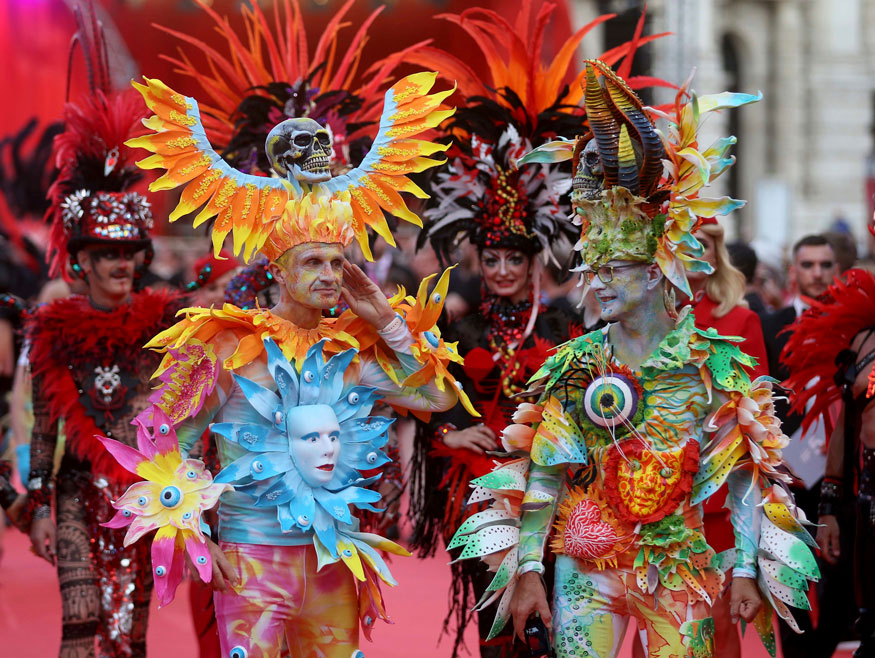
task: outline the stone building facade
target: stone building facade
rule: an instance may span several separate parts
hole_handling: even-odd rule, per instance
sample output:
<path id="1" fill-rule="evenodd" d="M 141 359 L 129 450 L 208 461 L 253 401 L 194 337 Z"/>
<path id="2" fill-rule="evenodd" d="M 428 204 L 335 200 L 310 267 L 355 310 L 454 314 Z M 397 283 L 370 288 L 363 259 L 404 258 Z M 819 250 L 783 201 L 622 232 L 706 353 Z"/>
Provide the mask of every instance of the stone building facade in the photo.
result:
<path id="1" fill-rule="evenodd" d="M 696 68 L 692 88 L 701 93 L 729 90 L 764 93 L 762 102 L 723 114 L 706 129 L 714 134 L 737 134 L 737 168 L 720 183 L 723 191 L 749 200 L 748 206 L 725 222 L 730 234 L 754 241 L 763 258 L 778 258 L 782 250 L 803 234 L 827 230 L 838 217 L 844 219 L 861 245 L 866 243 L 865 225 L 872 215 L 873 203 L 865 189 L 875 170 L 875 0 L 648 0 L 647 33 L 672 32 L 670 36 L 646 46 L 649 72 L 679 84 Z M 572 9 L 577 25 L 604 11 L 618 13 L 631 26 L 644 3 L 631 0 L 572 0 Z M 659 93 L 651 102 L 668 102 L 673 94 Z M 594 51 L 600 44 L 598 35 L 588 44 Z"/>

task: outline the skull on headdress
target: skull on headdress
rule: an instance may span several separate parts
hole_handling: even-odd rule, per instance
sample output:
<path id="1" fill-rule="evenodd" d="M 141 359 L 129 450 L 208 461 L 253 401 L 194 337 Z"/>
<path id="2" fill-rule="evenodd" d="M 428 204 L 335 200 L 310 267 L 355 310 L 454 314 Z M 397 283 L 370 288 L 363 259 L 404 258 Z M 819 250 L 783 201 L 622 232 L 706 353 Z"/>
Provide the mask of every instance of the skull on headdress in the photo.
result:
<path id="1" fill-rule="evenodd" d="M 328 181 L 331 177 L 330 162 L 333 155 L 331 133 L 311 118 L 294 118 L 283 121 L 271 130 L 265 144 L 266 153 L 273 169 L 281 176 L 289 180 L 293 178 L 300 183 L 311 184 Z"/>

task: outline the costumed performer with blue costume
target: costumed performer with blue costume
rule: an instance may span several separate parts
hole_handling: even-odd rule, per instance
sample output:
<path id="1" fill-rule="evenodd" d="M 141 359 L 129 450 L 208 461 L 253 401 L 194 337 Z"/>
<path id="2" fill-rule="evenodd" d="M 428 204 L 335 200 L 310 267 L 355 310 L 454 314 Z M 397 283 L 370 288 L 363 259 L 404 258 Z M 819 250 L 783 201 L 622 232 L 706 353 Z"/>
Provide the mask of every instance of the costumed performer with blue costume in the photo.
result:
<path id="1" fill-rule="evenodd" d="M 214 421 L 222 472 L 217 480 L 242 487 L 221 495 L 217 546 L 192 525 L 208 499 L 188 509 L 184 493 L 189 470 L 183 468 L 171 485 L 159 478 L 153 482 L 175 487 L 168 502 L 191 516 L 178 523 L 194 534 L 179 538 L 172 519 L 143 522 L 139 496 L 116 501 L 121 511 L 113 523 L 137 523 L 136 536 L 161 525 L 153 545 L 157 592 L 162 603 L 172 598 L 183 547 L 217 588 L 216 607 L 222 653 L 226 656 L 278 656 L 284 634 L 295 656 L 359 657 L 357 618 L 368 635 L 375 620 L 385 615 L 376 580 L 393 581 L 374 548 L 404 553 L 403 549 L 374 535 L 358 534 L 348 505 L 370 510 L 380 494 L 360 488 L 369 481 L 356 476 L 356 470 L 386 463 L 381 448 L 388 420 L 366 418 L 375 398 L 424 417 L 468 400 L 447 371 L 447 361 L 460 359 L 436 327 L 450 276 L 446 271 L 430 293 L 426 279 L 414 299 L 401 292 L 389 301 L 361 270 L 345 261 L 344 250 L 355 238 L 368 258 L 367 226 L 392 241 L 382 210 L 418 224 L 418 218 L 407 209 L 398 191 L 423 194 L 405 175 L 441 163 L 428 157 L 447 147 L 415 138 L 453 113 L 441 105 L 451 91 L 429 94 L 437 74 L 421 73 L 405 77 L 387 91 L 377 139 L 362 163 L 345 174 L 330 176 L 331 133 L 312 119 L 287 119 L 269 133 L 265 151 L 278 178 L 247 175 L 231 167 L 208 144 L 195 99 L 182 96 L 154 79 L 137 86 L 156 115 L 146 122 L 155 133 L 132 142 L 155 153 L 140 165 L 167 169 L 156 189 L 187 185 L 171 220 L 204 205 L 196 223 L 216 214 L 212 237 L 217 250 L 229 232 L 246 259 L 264 253 L 280 289 L 280 301 L 271 309 L 186 309 L 185 318 L 148 344 L 166 353 L 156 375 L 163 384 L 154 394 L 155 408 L 139 422 L 154 426 L 153 438 L 178 425 L 179 460 Z M 337 318 L 322 317 L 342 297 L 350 309 Z M 127 464 L 152 481 L 136 456 Z M 297 387 L 300 398 L 283 393 L 285 385 Z M 319 605 L 306 597 L 321 591 Z M 143 454 L 154 452 L 146 436 Z M 193 478 L 206 477 L 193 467 Z"/>

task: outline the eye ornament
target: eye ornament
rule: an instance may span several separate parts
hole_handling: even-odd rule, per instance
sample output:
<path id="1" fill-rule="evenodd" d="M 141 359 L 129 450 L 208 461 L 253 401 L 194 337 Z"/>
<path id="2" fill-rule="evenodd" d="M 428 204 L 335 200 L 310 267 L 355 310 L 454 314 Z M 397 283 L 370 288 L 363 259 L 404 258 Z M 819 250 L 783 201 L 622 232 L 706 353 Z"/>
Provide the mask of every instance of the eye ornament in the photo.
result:
<path id="1" fill-rule="evenodd" d="M 440 340 L 434 332 L 430 331 L 425 331 L 423 334 L 427 341 L 433 348 L 437 348 L 440 344 Z"/>
<path id="2" fill-rule="evenodd" d="M 168 486 L 163 488 L 159 498 L 161 503 L 164 507 L 172 509 L 178 506 L 181 502 L 183 497 L 180 489 L 174 486 Z"/>

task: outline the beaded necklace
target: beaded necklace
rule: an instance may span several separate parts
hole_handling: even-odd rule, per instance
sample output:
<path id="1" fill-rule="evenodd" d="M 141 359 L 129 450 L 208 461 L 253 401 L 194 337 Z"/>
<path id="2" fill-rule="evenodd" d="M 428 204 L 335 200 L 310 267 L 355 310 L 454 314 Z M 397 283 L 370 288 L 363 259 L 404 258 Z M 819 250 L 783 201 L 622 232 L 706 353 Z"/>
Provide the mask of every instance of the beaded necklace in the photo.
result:
<path id="1" fill-rule="evenodd" d="M 497 364 L 501 371 L 501 389 L 506 398 L 510 398 L 524 390 L 524 386 L 514 383 L 522 367 L 522 363 L 517 359 L 516 352 L 521 346 L 521 340 L 532 311 L 533 303 L 531 299 L 516 303 L 508 303 L 501 297 L 491 294 L 485 294 L 482 299 L 479 311 L 488 323 L 487 339 L 491 351 L 498 356 Z"/>

